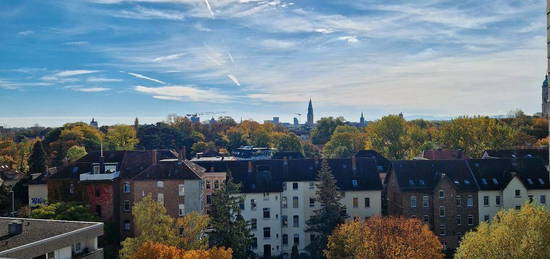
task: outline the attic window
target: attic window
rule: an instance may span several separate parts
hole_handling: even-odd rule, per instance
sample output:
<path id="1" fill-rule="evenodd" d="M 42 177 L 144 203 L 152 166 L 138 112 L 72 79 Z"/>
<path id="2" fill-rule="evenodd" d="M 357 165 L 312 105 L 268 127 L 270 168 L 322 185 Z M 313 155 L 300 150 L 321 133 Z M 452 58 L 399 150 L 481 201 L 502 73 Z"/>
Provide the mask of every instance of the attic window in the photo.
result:
<path id="1" fill-rule="evenodd" d="M 527 181 L 529 185 L 533 185 L 533 182 L 531 178 L 527 178 Z"/>
<path id="2" fill-rule="evenodd" d="M 492 178 L 492 180 L 494 184 L 498 184 L 498 180 L 496 178 Z"/>
<path id="3" fill-rule="evenodd" d="M 540 184 L 544 184 L 544 180 L 542 178 L 538 178 L 538 180 Z"/>
<path id="4" fill-rule="evenodd" d="M 352 179 L 352 185 L 353 187 L 357 187 L 358 185 L 358 181 L 354 179 L 353 181 Z"/>
<path id="5" fill-rule="evenodd" d="M 268 166 L 258 166 L 257 169 L 258 172 L 263 172 L 270 171 L 270 167 Z"/>
<path id="6" fill-rule="evenodd" d="M 484 185 L 487 185 L 488 184 L 485 178 L 482 178 L 481 180 Z"/>
<path id="7" fill-rule="evenodd" d="M 425 181 L 421 179 L 418 181 L 420 185 L 425 185 Z"/>
<path id="8" fill-rule="evenodd" d="M 414 180 L 413 179 L 409 179 L 409 185 L 414 185 Z"/>
<path id="9" fill-rule="evenodd" d="M 78 171 L 78 167 L 73 167 L 72 171 L 73 173 L 77 173 Z"/>
<path id="10" fill-rule="evenodd" d="M 464 183 L 467 185 L 471 184 L 470 183 L 470 181 L 466 179 L 465 178 Z"/>
<path id="11" fill-rule="evenodd" d="M 342 168 L 345 168 L 343 169 L 347 168 L 347 166 L 344 162 L 344 164 L 342 164 Z"/>
<path id="12" fill-rule="evenodd" d="M 461 183 L 457 180 L 455 180 L 454 182 L 455 184 L 459 184 Z"/>

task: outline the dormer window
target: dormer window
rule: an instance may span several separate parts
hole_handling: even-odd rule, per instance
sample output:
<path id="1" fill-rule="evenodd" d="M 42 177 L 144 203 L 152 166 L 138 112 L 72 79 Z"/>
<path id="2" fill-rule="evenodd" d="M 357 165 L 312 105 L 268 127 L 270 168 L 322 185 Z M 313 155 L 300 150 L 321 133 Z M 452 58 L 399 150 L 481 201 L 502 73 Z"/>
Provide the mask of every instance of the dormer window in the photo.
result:
<path id="1" fill-rule="evenodd" d="M 542 178 L 538 178 L 538 180 L 540 184 L 544 184 L 544 180 Z"/>
<path id="2" fill-rule="evenodd" d="M 467 185 L 471 184 L 470 183 L 470 181 L 466 179 L 465 178 L 464 183 Z"/>
<path id="3" fill-rule="evenodd" d="M 352 185 L 353 187 L 357 187 L 358 185 L 358 181 L 354 179 L 353 181 L 352 179 Z"/>
<path id="4" fill-rule="evenodd" d="M 413 179 L 409 179 L 409 185 L 414 185 L 414 180 Z"/>
<path id="5" fill-rule="evenodd" d="M 418 181 L 420 185 L 425 185 L 425 181 L 421 179 L 419 180 Z"/>
<path id="6" fill-rule="evenodd" d="M 492 178 L 493 183 L 496 185 L 498 185 L 498 180 L 496 178 Z"/>
<path id="7" fill-rule="evenodd" d="M 445 197 L 445 195 L 444 190 L 439 190 L 439 197 L 440 199 L 444 199 Z"/>
<path id="8" fill-rule="evenodd" d="M 116 163 L 112 164 L 105 164 L 105 173 L 112 173 L 116 172 L 116 167 L 117 167 Z"/>
<path id="9" fill-rule="evenodd" d="M 484 185 L 487 185 L 488 184 L 485 178 L 482 178 L 481 180 Z"/>
<path id="10" fill-rule="evenodd" d="M 529 185 L 533 185 L 533 182 L 531 178 L 527 178 L 527 181 Z"/>
<path id="11" fill-rule="evenodd" d="M 100 165 L 93 165 L 93 174 L 99 174 L 100 172 Z"/>

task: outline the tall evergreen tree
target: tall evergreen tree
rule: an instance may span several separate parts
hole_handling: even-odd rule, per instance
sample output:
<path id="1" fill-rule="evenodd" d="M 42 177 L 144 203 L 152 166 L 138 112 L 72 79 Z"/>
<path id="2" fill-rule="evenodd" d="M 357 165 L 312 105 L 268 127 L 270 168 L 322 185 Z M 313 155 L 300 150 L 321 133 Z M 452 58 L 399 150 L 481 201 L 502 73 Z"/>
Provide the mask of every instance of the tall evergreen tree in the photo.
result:
<path id="1" fill-rule="evenodd" d="M 212 196 L 211 213 L 211 224 L 213 231 L 209 236 L 210 242 L 215 246 L 219 246 L 233 249 L 233 256 L 236 258 L 253 258 L 255 254 L 251 251 L 252 241 L 251 228 L 249 223 L 241 215 L 241 209 L 240 204 L 244 201 L 242 196 L 239 196 L 240 190 L 240 185 L 233 182 L 230 172 L 226 181 L 222 188 L 216 191 Z"/>
<path id="2" fill-rule="evenodd" d="M 332 232 L 339 224 L 343 223 L 347 217 L 344 205 L 340 203 L 342 196 L 336 184 L 336 180 L 332 174 L 331 169 L 326 159 L 321 161 L 321 167 L 318 172 L 317 180 L 318 182 L 315 200 L 320 203 L 320 208 L 314 211 L 314 215 L 309 218 L 306 223 L 307 225 L 306 232 L 310 232 L 315 234 L 316 238 L 312 240 L 310 244 L 307 248 L 312 258 L 321 258 L 323 250 L 327 247 L 328 238 Z"/>
<path id="3" fill-rule="evenodd" d="M 29 158 L 28 165 L 29 163 L 29 172 L 32 173 L 42 173 L 46 171 L 46 154 L 41 141 L 36 141 L 33 147 L 32 152 Z"/>

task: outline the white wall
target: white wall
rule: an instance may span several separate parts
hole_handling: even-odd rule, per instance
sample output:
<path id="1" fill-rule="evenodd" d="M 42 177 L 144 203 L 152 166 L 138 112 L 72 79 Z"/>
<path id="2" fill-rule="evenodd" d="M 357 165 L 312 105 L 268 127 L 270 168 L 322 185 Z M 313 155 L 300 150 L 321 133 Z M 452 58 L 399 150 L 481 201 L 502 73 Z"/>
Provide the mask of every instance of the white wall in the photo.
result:
<path id="1" fill-rule="evenodd" d="M 264 245 L 271 245 L 271 255 L 276 256 L 281 254 L 281 211 L 280 200 L 281 196 L 280 193 L 249 193 L 243 194 L 244 198 L 244 209 L 241 213 L 244 219 L 250 222 L 253 218 L 257 220 L 257 228 L 251 232 L 257 239 L 257 248 L 253 249 L 256 254 L 263 257 L 264 251 Z M 270 208 L 270 218 L 264 219 L 263 216 L 263 208 Z M 270 227 L 270 238 L 264 238 L 264 228 Z M 256 209 L 251 209 L 251 200 L 254 199 L 256 203 Z"/>
<path id="2" fill-rule="evenodd" d="M 499 190 L 495 190 L 497 191 L 479 191 L 478 194 L 478 198 L 479 222 L 483 222 L 485 215 L 489 215 L 489 217 L 491 220 L 502 207 L 503 209 L 503 195 L 501 191 Z M 484 205 L 484 199 L 485 195 L 489 197 L 489 205 L 487 206 Z M 500 202 L 501 202 L 499 206 L 496 205 L 496 196 L 500 196 Z"/>
<path id="3" fill-rule="evenodd" d="M 40 205 L 38 204 L 43 204 L 47 203 L 48 193 L 48 189 L 46 184 L 30 184 L 28 187 L 29 205 L 30 207 L 34 207 Z"/>

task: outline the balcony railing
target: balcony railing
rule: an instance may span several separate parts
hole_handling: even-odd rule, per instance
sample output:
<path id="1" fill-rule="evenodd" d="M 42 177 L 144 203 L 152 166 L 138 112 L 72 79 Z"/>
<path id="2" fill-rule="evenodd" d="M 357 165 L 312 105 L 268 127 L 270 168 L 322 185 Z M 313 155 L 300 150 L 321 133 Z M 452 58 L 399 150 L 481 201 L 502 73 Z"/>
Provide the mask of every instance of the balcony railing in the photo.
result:
<path id="1" fill-rule="evenodd" d="M 88 173 L 80 174 L 80 181 L 96 181 L 109 180 L 113 180 L 119 177 L 120 176 L 120 172 L 118 171 L 113 173 L 96 174 Z"/>

